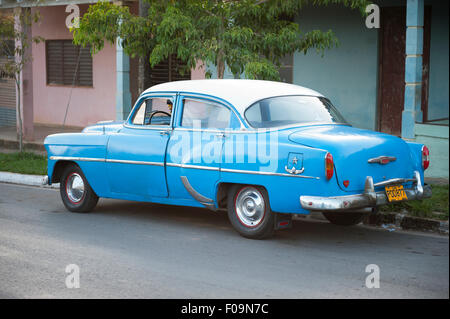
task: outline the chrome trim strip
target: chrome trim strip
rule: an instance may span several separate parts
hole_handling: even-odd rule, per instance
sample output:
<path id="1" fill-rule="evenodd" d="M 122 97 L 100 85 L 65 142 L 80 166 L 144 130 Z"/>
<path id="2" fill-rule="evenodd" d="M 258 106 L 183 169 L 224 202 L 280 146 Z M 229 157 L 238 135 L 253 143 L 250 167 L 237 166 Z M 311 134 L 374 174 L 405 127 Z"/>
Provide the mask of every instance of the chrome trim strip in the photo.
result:
<path id="1" fill-rule="evenodd" d="M 140 161 L 124 160 L 110 159 L 106 159 L 106 162 L 111 163 L 119 163 L 132 164 L 143 165 L 160 166 L 164 166 L 164 163 L 162 162 L 154 162 Z"/>
<path id="2" fill-rule="evenodd" d="M 105 162 L 105 159 L 103 158 L 93 158 L 81 157 L 57 156 L 50 156 L 50 160 L 63 160 L 82 161 L 88 161 L 101 162 Z"/>
<path id="3" fill-rule="evenodd" d="M 295 177 L 311 179 L 315 179 L 319 180 L 321 178 L 317 177 L 301 175 L 297 175 L 281 173 L 270 172 L 258 171 L 239 170 L 233 169 L 221 168 L 221 171 L 224 172 L 235 173 L 254 174 L 261 175 L 276 176 Z"/>
<path id="4" fill-rule="evenodd" d="M 320 178 L 311 176 L 299 175 L 271 172 L 258 171 L 240 170 L 223 168 L 207 166 L 194 165 L 188 164 L 170 163 L 166 163 L 167 166 L 172 167 L 177 167 L 191 169 L 196 169 L 234 173 L 250 174 L 259 175 L 275 176 L 292 177 L 297 177 L 311 179 L 315 179 L 320 180 Z M 143 165 L 164 166 L 164 162 L 155 162 L 137 161 L 127 160 L 107 159 L 91 158 L 73 157 L 55 156 L 51 156 L 49 160 L 62 160 L 85 161 L 105 162 L 112 163 L 121 163 Z"/>
<path id="5" fill-rule="evenodd" d="M 116 163 L 135 164 L 142 165 L 163 166 L 164 166 L 164 162 L 158 162 L 136 161 L 129 160 L 107 159 L 94 158 L 74 157 L 56 156 L 52 156 L 51 155 L 50 160 L 63 160 L 82 161 L 101 162 Z"/>
<path id="6" fill-rule="evenodd" d="M 197 165 L 184 164 L 174 163 L 166 163 L 166 165 L 172 167 L 176 167 L 192 169 L 198 169 L 207 170 L 218 171 L 221 169 L 218 167 L 203 166 Z"/>
<path id="7" fill-rule="evenodd" d="M 135 125 L 127 123 L 124 123 L 123 126 L 127 128 L 136 129 L 155 130 L 163 130 L 172 131 L 172 127 L 169 125 Z"/>
<path id="8" fill-rule="evenodd" d="M 213 210 L 217 210 L 217 208 L 216 208 L 213 200 L 202 195 L 195 190 L 189 182 L 186 176 L 180 176 L 180 178 L 184 186 L 190 195 L 196 200 L 206 207 Z"/>

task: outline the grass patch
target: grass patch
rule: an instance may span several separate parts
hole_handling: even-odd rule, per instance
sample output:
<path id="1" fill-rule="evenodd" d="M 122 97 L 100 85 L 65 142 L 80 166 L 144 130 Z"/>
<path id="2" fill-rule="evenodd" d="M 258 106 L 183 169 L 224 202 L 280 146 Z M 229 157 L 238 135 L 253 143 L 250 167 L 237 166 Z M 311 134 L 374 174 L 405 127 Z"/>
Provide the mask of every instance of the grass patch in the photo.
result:
<path id="1" fill-rule="evenodd" d="M 19 151 L 15 153 L 0 153 L 0 171 L 4 171 L 17 173 L 39 175 L 47 175 L 47 159 L 45 156 L 27 152 L 20 153 Z"/>
<path id="2" fill-rule="evenodd" d="M 387 205 L 380 208 L 381 211 L 392 212 L 406 212 L 411 216 L 444 220 L 448 220 L 449 216 L 449 186 L 447 185 L 444 186 L 440 185 L 431 185 L 432 189 L 432 197 L 419 201 L 417 200 L 392 204 Z"/>

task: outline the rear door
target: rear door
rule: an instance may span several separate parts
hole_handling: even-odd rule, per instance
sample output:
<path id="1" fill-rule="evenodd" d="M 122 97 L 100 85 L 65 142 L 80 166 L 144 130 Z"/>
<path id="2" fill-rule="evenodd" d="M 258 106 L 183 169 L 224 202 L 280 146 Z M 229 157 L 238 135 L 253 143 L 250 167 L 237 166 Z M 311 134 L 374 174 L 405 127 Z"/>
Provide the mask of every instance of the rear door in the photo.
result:
<path id="1" fill-rule="evenodd" d="M 214 201 L 217 183 L 220 177 L 220 167 L 222 160 L 222 150 L 227 129 L 237 121 L 230 108 L 210 99 L 187 96 L 180 96 L 179 104 L 181 108 L 180 117 L 177 121 L 168 145 L 167 158 L 167 175 L 170 197 L 181 199 L 201 199 L 205 202 Z M 192 196 L 193 192 L 197 196 Z"/>

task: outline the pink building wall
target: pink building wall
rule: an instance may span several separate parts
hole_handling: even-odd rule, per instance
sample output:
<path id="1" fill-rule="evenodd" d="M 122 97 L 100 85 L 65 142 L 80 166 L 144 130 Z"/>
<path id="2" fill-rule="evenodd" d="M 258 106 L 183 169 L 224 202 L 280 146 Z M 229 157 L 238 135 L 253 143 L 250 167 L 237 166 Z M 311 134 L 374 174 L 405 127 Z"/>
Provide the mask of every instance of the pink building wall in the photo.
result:
<path id="1" fill-rule="evenodd" d="M 45 42 L 32 45 L 33 60 L 32 64 L 33 106 L 33 117 L 34 123 L 56 125 L 62 125 L 70 95 L 71 97 L 66 121 L 66 125 L 82 127 L 103 120 L 114 120 L 116 115 L 116 51 L 114 46 L 106 43 L 104 49 L 93 56 L 93 87 L 75 87 L 59 85 L 47 85 Z M 33 12 L 39 10 L 41 18 L 39 23 L 32 26 L 32 36 L 40 36 L 47 40 L 73 39 L 72 35 L 65 25 L 66 17 L 70 14 L 65 12 L 66 6 L 51 6 L 47 7 L 33 8 Z M 137 99 L 137 81 L 138 71 L 137 58 L 130 60 L 130 90 L 132 94 L 132 104 Z M 197 68 L 191 71 L 191 79 L 205 79 L 205 69 L 202 63 L 198 63 Z M 80 5 L 80 15 L 87 11 L 88 5 Z M 131 7 L 132 12 L 137 11 L 137 5 Z"/>
<path id="2" fill-rule="evenodd" d="M 57 85 L 47 85 L 46 70 L 46 61 L 45 42 L 37 44 L 33 44 L 33 85 L 34 123 L 40 123 L 58 125 L 62 125 L 70 93 L 71 97 L 66 121 L 66 125 L 73 126 L 84 126 L 102 120 L 110 120 L 115 119 L 116 63 L 115 48 L 106 43 L 104 49 L 93 56 L 93 87 L 76 87 Z M 72 35 L 65 25 L 65 19 L 70 14 L 65 12 L 65 6 L 51 6 L 32 10 L 39 10 L 41 17 L 40 23 L 33 26 L 32 32 L 33 36 L 41 36 L 47 40 L 72 39 Z M 87 6 L 80 5 L 81 13 L 86 10 Z"/>

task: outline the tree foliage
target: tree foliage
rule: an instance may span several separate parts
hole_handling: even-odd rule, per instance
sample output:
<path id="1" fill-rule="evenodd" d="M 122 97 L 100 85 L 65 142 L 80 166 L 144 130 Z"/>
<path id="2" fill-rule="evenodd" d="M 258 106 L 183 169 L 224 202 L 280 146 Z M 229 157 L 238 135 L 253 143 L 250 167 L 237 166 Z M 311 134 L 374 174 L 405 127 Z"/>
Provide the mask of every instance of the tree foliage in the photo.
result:
<path id="1" fill-rule="evenodd" d="M 90 44 L 94 53 L 103 48 L 105 40 L 114 44 L 117 37 L 121 38 L 125 52 L 132 56 L 150 57 L 150 65 L 154 66 L 173 54 L 187 63 L 187 68 L 195 68 L 200 61 L 216 66 L 218 77 L 222 79 L 226 64 L 236 77 L 243 73 L 247 78 L 258 79 L 279 79 L 278 68 L 283 57 L 296 51 L 305 53 L 312 48 L 321 53 L 337 44 L 337 39 L 331 30 L 326 31 L 316 30 L 304 32 L 294 20 L 299 11 L 306 5 L 326 6 L 332 4 L 339 4 L 354 9 L 359 9 L 363 15 L 367 0 L 361 0 L 176 0 L 142 0 L 149 2 L 148 17 L 142 17 L 131 14 L 128 7 L 120 6 L 107 2 L 100 2 L 90 7 L 88 11 L 81 19 L 79 28 L 73 30 L 75 43 L 83 45 Z"/>

